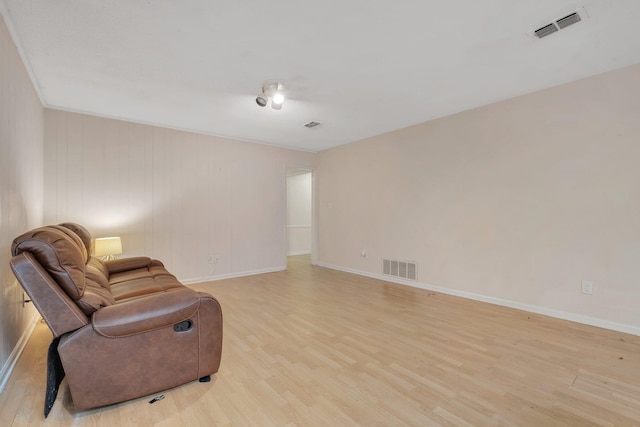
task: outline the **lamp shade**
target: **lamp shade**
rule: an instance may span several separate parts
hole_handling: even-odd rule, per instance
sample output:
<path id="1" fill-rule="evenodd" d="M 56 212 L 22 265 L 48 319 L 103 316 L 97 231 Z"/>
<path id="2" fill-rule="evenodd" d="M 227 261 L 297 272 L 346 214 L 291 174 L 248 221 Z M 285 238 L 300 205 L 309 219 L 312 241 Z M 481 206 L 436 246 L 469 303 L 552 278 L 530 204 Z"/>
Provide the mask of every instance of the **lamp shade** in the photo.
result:
<path id="1" fill-rule="evenodd" d="M 105 238 L 96 238 L 94 248 L 94 255 L 98 257 L 103 256 L 110 256 L 115 255 L 122 254 L 122 246 L 120 237 L 107 237 Z"/>

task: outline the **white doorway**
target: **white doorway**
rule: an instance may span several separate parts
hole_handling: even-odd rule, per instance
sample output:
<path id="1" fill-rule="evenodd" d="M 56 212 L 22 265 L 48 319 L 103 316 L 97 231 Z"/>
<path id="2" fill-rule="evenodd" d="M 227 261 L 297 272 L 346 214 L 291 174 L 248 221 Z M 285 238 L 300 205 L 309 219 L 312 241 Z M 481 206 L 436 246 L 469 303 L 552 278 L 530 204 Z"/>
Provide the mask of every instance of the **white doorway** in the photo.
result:
<path id="1" fill-rule="evenodd" d="M 312 254 L 313 237 L 312 198 L 312 172 L 307 169 L 296 169 L 292 168 L 287 170 L 286 191 L 287 210 L 286 215 L 287 247 L 287 256 L 302 255 Z"/>

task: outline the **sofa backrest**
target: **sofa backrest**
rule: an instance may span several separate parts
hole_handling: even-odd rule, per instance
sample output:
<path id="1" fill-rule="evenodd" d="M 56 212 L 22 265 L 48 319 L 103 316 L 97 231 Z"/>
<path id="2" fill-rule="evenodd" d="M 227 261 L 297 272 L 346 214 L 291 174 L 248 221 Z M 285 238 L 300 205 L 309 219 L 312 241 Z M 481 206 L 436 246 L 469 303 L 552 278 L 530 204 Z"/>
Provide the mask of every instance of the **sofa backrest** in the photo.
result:
<path id="1" fill-rule="evenodd" d="M 70 224 L 80 228 L 70 227 L 66 225 L 41 227 L 30 231 L 14 239 L 12 247 L 13 257 L 26 252 L 30 253 L 52 280 L 39 281 L 40 285 L 45 286 L 57 285 L 82 311 L 86 315 L 90 315 L 101 308 L 106 306 L 116 304 L 110 292 L 108 280 L 108 271 L 102 262 L 96 258 L 89 258 L 86 247 L 90 247 L 90 234 L 82 227 L 75 224 Z M 19 278 L 23 287 L 29 292 L 28 288 L 31 284 L 25 283 Z M 84 239 L 77 235 L 77 229 L 83 234 Z M 43 318 L 46 314 L 41 311 Z"/>
<path id="2" fill-rule="evenodd" d="M 68 332 L 81 328 L 89 323 L 88 317 L 43 268 L 30 252 L 23 252 L 11 259 L 10 264 L 12 270 L 24 289 L 27 293 L 49 327 L 54 336 L 58 337 Z"/>
<path id="3" fill-rule="evenodd" d="M 58 225 L 69 229 L 72 231 L 79 237 L 86 249 L 87 255 L 90 257 L 92 253 L 92 241 L 93 243 L 92 237 L 89 231 L 83 226 L 76 223 L 66 222 Z"/>
<path id="4" fill-rule="evenodd" d="M 88 257 L 85 246 L 76 234 L 69 229 L 61 226 L 45 226 L 30 231 L 14 239 L 12 246 L 12 255 L 15 256 L 23 252 L 30 252 L 40 264 L 54 279 L 70 298 L 76 301 L 83 295 L 85 287 L 85 267 Z"/>
<path id="5" fill-rule="evenodd" d="M 83 294 L 86 286 L 85 282 L 84 265 L 87 259 L 86 249 L 77 235 L 67 228 L 58 226 L 47 226 L 38 228 L 25 233 L 15 239 L 12 245 L 12 255 L 11 266 L 14 273 L 55 336 L 59 336 L 88 324 L 88 318 L 76 302 Z"/>

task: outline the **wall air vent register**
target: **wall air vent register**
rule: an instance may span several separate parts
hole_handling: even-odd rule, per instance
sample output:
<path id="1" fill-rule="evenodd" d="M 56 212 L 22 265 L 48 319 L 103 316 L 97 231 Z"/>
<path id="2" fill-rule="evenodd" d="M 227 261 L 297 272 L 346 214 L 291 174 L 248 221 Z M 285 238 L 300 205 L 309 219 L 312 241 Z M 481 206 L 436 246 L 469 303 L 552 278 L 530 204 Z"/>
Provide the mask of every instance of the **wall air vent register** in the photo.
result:
<path id="1" fill-rule="evenodd" d="M 383 259 L 383 274 L 415 281 L 417 280 L 417 267 L 415 261 L 402 261 L 386 259 Z"/>

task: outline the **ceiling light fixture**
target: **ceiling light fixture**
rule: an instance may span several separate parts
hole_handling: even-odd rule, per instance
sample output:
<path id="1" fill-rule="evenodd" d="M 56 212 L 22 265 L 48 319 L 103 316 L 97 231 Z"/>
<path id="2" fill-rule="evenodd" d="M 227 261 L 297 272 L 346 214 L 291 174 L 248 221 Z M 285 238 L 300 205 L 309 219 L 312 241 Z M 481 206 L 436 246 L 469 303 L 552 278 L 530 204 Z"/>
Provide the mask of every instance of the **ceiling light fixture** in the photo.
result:
<path id="1" fill-rule="evenodd" d="M 261 89 L 261 93 L 257 95 L 256 100 L 257 105 L 264 108 L 268 103 L 270 97 L 271 99 L 271 105 L 273 109 L 278 110 L 282 109 L 283 104 L 285 99 L 284 92 L 284 85 L 278 82 L 268 82 L 263 84 Z"/>

